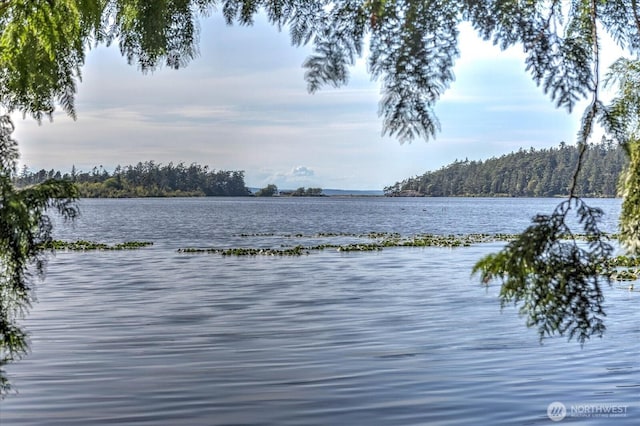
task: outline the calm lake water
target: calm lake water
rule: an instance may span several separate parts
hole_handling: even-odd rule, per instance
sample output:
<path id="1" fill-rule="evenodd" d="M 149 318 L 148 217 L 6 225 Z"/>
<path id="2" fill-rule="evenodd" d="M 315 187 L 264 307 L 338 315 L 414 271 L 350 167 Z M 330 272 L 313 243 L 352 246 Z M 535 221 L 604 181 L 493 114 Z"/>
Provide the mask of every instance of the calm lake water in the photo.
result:
<path id="1" fill-rule="evenodd" d="M 0 425 L 419 425 L 551 424 L 546 410 L 552 402 L 563 402 L 568 416 L 560 423 L 640 425 L 640 292 L 630 292 L 616 284 L 606 291 L 608 319 L 606 337 L 588 342 L 583 348 L 563 338 L 547 339 L 541 346 L 535 330 L 528 330 L 512 306 L 500 311 L 496 285 L 487 290 L 469 273 L 476 259 L 501 247 L 501 242 L 462 248 L 388 248 L 379 252 L 342 252 L 326 250 L 299 257 L 224 257 L 220 255 L 177 253 L 181 247 L 273 247 L 347 242 L 355 236 L 317 237 L 318 233 L 398 232 L 404 235 L 419 234 L 511 233 L 522 230 L 536 212 L 549 213 L 558 200 L 534 199 L 245 198 L 81 200 L 82 216 L 74 226 L 59 224 L 56 238 L 68 240 L 84 239 L 113 243 L 131 240 L 153 241 L 153 247 L 123 252 L 59 252 L 51 260 L 46 281 L 38 286 L 38 302 L 24 323 L 30 333 L 32 354 L 7 369 L 19 392 L 0 401 Z M 615 232 L 620 200 L 592 200 L 606 211 L 605 228 Z M 624 417 L 602 417 L 608 407 L 625 407 Z"/>

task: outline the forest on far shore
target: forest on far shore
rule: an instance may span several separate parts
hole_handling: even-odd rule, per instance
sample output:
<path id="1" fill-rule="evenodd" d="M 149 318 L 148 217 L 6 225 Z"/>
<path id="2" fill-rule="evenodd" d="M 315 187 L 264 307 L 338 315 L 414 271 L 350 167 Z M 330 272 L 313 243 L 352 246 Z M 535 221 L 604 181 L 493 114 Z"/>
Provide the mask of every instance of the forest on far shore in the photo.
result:
<path id="1" fill-rule="evenodd" d="M 244 181 L 244 171 L 234 171 L 212 170 L 207 166 L 203 166 L 193 163 L 187 166 L 182 163 L 162 165 L 150 160 L 133 166 L 129 165 L 125 167 L 117 166 L 111 174 L 101 166 L 95 167 L 89 172 L 76 171 L 75 165 L 68 174 L 53 170 L 47 171 L 43 169 L 37 172 L 31 172 L 25 167 L 13 180 L 17 187 L 22 187 L 42 182 L 48 179 L 67 179 L 76 183 L 81 198 L 103 198 L 195 196 L 246 196 L 251 194 Z"/>
<path id="2" fill-rule="evenodd" d="M 436 171 L 430 171 L 420 176 L 409 178 L 383 189 L 386 196 L 428 196 L 432 197 L 463 196 L 550 197 L 568 195 L 568 188 L 572 181 L 578 161 L 579 151 L 578 147 L 568 145 L 563 142 L 557 148 L 520 150 L 500 157 L 481 161 L 458 160 Z M 592 144 L 587 147 L 577 182 L 577 195 L 585 197 L 616 197 L 619 177 L 629 161 L 623 148 L 609 140 L 598 144 Z"/>
<path id="3" fill-rule="evenodd" d="M 568 195 L 568 187 L 572 181 L 579 155 L 578 147 L 561 143 L 557 148 L 521 150 L 482 161 L 458 160 L 435 171 L 429 171 L 420 176 L 409 178 L 384 188 L 385 196 L 421 196 L 436 197 L 461 196 L 550 197 Z M 12 178 L 18 188 L 40 183 L 48 179 L 66 179 L 75 182 L 82 198 L 170 197 L 205 196 L 249 196 L 254 195 L 245 184 L 243 171 L 216 170 L 194 163 L 187 166 L 183 163 L 162 165 L 153 161 L 147 161 L 124 167 L 118 166 L 111 173 L 101 166 L 95 167 L 90 171 L 79 171 L 74 167 L 67 173 L 53 170 L 30 171 L 26 166 Z M 622 147 L 610 141 L 604 141 L 599 144 L 588 145 L 578 178 L 576 195 L 587 197 L 616 197 L 619 177 L 629 161 Z M 256 195 L 322 195 L 322 188 L 313 188 L 286 192 L 278 191 L 274 184 L 256 192 Z M 272 194 L 267 189 L 273 189 Z"/>

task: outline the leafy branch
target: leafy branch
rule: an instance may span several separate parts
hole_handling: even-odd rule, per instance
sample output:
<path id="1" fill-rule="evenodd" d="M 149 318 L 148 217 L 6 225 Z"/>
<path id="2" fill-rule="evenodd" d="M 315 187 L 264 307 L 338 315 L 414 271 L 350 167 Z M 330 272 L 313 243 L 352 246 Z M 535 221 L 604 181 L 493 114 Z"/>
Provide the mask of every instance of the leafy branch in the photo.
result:
<path id="1" fill-rule="evenodd" d="M 579 176 L 587 147 L 587 143 L 593 132 L 594 123 L 598 119 L 605 123 L 611 116 L 599 98 L 599 41 L 597 29 L 598 7 L 597 0 L 591 0 L 588 8 L 585 1 L 576 10 L 577 17 L 568 24 L 567 33 L 579 35 L 582 54 L 588 55 L 580 61 L 592 65 L 592 70 L 584 73 L 581 79 L 591 79 L 590 83 L 580 82 L 579 86 L 592 92 L 592 100 L 585 110 L 578 135 L 579 155 L 569 192 L 569 198 L 558 205 L 551 215 L 538 215 L 533 218 L 533 223 L 512 242 L 499 252 L 484 257 L 473 267 L 473 274 L 479 273 L 484 284 L 498 278 L 502 283 L 500 294 L 501 308 L 509 303 L 520 304 L 520 314 L 526 317 L 527 327 L 537 327 L 540 338 L 557 334 L 575 338 L 582 344 L 592 336 L 601 336 L 605 331 L 602 283 L 610 284 L 610 276 L 602 274 L 601 265 L 609 263 L 613 248 L 606 235 L 597 227 L 604 211 L 589 206 L 581 199 L 575 196 Z M 588 242 L 586 247 L 578 242 L 569 224 L 569 214 L 573 210 Z"/>
<path id="2" fill-rule="evenodd" d="M 570 339 L 575 337 L 581 344 L 592 336 L 601 336 L 605 330 L 602 287 L 604 283 L 610 284 L 610 278 L 603 274 L 599 266 L 608 261 L 613 250 L 606 235 L 597 226 L 603 214 L 602 209 L 590 207 L 581 199 L 573 197 L 561 202 L 551 215 L 538 215 L 533 218 L 533 224 L 520 234 L 501 251 L 487 256 L 477 262 L 473 269 L 474 274 L 479 273 L 483 283 L 487 284 L 495 278 L 503 281 L 500 293 L 501 308 L 512 302 L 515 306 L 521 302 L 520 314 L 527 318 L 526 323 L 528 327 L 537 327 L 540 338 L 554 334 L 567 335 Z M 574 232 L 568 224 L 569 214 L 574 211 L 587 242 L 578 242 Z"/>
<path id="3" fill-rule="evenodd" d="M 37 278 L 43 278 L 47 259 L 45 245 L 51 241 L 52 222 L 46 212 L 53 209 L 65 219 L 74 219 L 79 213 L 75 201 L 77 197 L 77 190 L 72 182 L 52 180 L 20 190 L 14 187 L 11 180 L 11 175 L 15 168 L 17 157 L 17 142 L 11 137 L 14 127 L 9 117 L 0 115 L 0 194 L 0 398 L 11 388 L 2 366 L 24 356 L 28 349 L 27 333 L 19 326 L 18 321 L 23 318 L 33 302 L 33 275 L 30 267 L 34 265 Z"/>

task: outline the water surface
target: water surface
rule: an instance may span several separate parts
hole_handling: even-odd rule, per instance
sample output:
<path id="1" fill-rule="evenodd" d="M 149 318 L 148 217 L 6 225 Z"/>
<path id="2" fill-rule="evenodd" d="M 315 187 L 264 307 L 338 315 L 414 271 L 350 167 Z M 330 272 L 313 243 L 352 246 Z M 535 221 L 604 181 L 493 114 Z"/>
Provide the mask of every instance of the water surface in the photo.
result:
<path id="1" fill-rule="evenodd" d="M 565 418 L 564 423 L 633 425 L 640 421 L 640 329 L 637 310 L 640 294 L 615 286 L 607 291 L 607 333 L 581 347 L 560 337 L 539 343 L 536 331 L 526 329 L 515 308 L 498 309 L 497 287 L 483 288 L 469 273 L 477 258 L 500 248 L 499 242 L 464 248 L 389 248 L 380 252 L 348 253 L 327 250 L 300 257 L 232 257 L 178 254 L 179 247 L 280 246 L 318 241 L 317 233 L 397 232 L 405 235 L 516 232 L 523 229 L 536 212 L 550 213 L 557 199 L 391 199 L 383 198 L 251 199 L 201 199 L 82 200 L 83 217 L 73 226 L 59 225 L 56 237 L 114 242 L 133 240 L 154 241 L 154 246 L 131 252 L 59 252 L 50 262 L 46 281 L 38 286 L 38 302 L 24 323 L 31 334 L 32 354 L 7 369 L 19 393 L 0 402 L 0 425 L 185 425 L 260 424 L 285 425 L 550 424 L 546 407 L 555 400 L 570 406 L 613 404 L 628 406 L 626 418 Z M 593 200 L 606 210 L 605 228 L 615 230 L 620 200 Z"/>

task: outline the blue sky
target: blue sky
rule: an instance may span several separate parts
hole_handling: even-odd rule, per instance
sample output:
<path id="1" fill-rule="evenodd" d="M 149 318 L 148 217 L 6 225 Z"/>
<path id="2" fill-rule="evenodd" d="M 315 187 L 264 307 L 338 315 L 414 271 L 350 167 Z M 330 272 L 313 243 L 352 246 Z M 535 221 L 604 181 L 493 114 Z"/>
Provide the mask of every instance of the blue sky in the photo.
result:
<path id="1" fill-rule="evenodd" d="M 16 134 L 21 150 L 21 162 L 34 171 L 42 168 L 69 171 L 72 165 L 87 172 L 100 164 L 110 171 L 118 164 L 123 166 L 143 161 L 197 163 L 224 170 L 244 170 L 246 185 L 258 187 L 273 183 L 280 188 L 315 187 L 351 189 L 380 189 L 397 181 L 439 168 L 457 159 L 479 160 L 501 155 L 523 148 L 556 146 L 562 141 L 574 143 L 581 109 L 570 115 L 564 110 L 558 110 L 525 73 L 522 53 L 516 48 L 504 52 L 476 38 L 470 29 L 462 29 L 461 54 L 455 65 L 456 80 L 435 109 L 443 127 L 436 139 L 428 142 L 420 140 L 405 144 L 381 135 L 381 120 L 377 115 L 380 86 L 367 75 L 363 59 L 352 70 L 350 84 L 340 89 L 324 89 L 312 95 L 307 92 L 302 63 L 311 50 L 291 47 L 287 32 L 279 32 L 260 18 L 253 27 L 226 26 L 218 14 L 201 21 L 200 56 L 179 71 L 164 69 L 144 75 L 122 58 L 116 46 L 94 48 L 88 55 L 77 97 L 78 120 L 74 121 L 62 113 L 56 114 L 53 122 L 38 123 L 16 114 Z M 617 51 L 609 50 L 605 60 L 615 59 Z"/>

